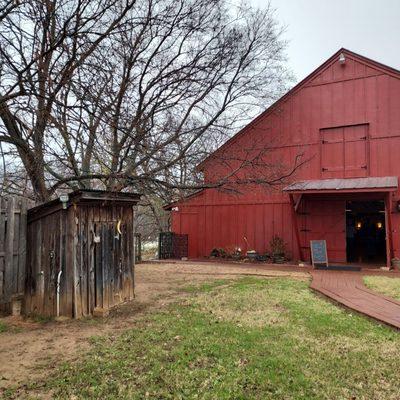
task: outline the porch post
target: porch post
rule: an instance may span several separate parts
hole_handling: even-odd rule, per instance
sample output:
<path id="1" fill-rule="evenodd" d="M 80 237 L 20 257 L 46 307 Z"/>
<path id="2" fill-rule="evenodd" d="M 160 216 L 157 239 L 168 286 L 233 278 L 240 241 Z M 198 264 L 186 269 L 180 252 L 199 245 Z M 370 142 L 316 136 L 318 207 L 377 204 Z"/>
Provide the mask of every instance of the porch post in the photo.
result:
<path id="1" fill-rule="evenodd" d="M 304 261 L 303 254 L 301 246 L 300 236 L 298 227 L 296 211 L 296 206 L 292 194 L 289 194 L 290 201 L 291 207 L 291 211 L 292 217 L 293 227 L 295 231 L 296 239 L 300 261 Z"/>
<path id="2" fill-rule="evenodd" d="M 393 246 L 392 225 L 392 218 L 391 214 L 392 210 L 392 199 L 391 192 L 388 192 L 386 196 L 385 197 L 385 215 L 386 237 L 386 243 L 387 263 L 387 267 L 391 268 L 391 259 L 393 258 L 394 252 Z"/>

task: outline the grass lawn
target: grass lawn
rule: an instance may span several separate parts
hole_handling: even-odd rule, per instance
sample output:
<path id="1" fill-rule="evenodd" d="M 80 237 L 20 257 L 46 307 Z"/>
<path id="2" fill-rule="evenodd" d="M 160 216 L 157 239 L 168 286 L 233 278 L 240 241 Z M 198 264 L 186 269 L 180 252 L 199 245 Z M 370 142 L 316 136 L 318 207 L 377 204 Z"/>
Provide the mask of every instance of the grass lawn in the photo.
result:
<path id="1" fill-rule="evenodd" d="M 247 278 L 237 281 L 222 281 L 189 289 L 181 302 L 170 306 L 165 310 L 146 315 L 130 330 L 118 337 L 100 337 L 93 340 L 92 350 L 78 361 L 66 364 L 44 383 L 30 386 L 31 395 L 48 392 L 52 398 L 97 399 L 371 399 L 398 399 L 400 391 L 400 334 L 396 331 L 340 308 L 317 296 L 309 290 L 307 282 L 285 278 L 261 279 Z"/>
<path id="2" fill-rule="evenodd" d="M 372 290 L 376 291 L 394 299 L 400 300 L 400 278 L 394 278 L 382 276 L 366 276 L 363 278 L 366 286 Z"/>

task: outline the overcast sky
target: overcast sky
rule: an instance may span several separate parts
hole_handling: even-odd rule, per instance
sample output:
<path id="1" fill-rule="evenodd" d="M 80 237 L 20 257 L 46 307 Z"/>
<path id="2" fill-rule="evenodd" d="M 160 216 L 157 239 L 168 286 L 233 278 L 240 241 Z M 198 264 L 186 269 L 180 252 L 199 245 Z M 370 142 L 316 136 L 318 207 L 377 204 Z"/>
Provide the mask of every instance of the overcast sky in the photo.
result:
<path id="1" fill-rule="evenodd" d="M 340 48 L 343 47 L 400 70 L 400 0 L 270 0 L 277 12 L 277 19 L 286 26 L 286 38 L 289 42 L 287 53 L 289 64 L 298 81 L 305 77 Z M 248 0 L 256 6 L 264 6 L 268 0 Z"/>

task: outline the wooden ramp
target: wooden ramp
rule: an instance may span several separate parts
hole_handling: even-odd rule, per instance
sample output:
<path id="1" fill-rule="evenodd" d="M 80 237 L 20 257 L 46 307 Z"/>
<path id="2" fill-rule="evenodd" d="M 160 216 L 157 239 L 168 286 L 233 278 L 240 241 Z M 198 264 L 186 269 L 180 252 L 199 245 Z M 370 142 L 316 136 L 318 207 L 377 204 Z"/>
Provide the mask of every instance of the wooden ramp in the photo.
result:
<path id="1" fill-rule="evenodd" d="M 311 288 L 356 311 L 366 315 L 384 323 L 400 329 L 400 302 L 377 293 L 370 290 L 364 285 L 362 280 L 363 274 L 355 272 L 327 271 L 311 270 L 312 279 Z"/>

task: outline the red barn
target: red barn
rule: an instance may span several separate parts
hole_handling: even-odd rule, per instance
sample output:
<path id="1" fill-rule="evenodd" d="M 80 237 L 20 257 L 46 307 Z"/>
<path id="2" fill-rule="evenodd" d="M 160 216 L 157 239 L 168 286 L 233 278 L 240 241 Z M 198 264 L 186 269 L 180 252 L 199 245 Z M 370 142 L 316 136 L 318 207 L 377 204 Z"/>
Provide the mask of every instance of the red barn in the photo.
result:
<path id="1" fill-rule="evenodd" d="M 327 241 L 328 257 L 330 261 L 342 262 L 383 263 L 400 254 L 400 240 L 398 228 L 400 222 L 398 180 L 400 172 L 400 72 L 396 70 L 342 48 L 317 69 L 206 159 L 199 167 L 204 174 L 205 183 L 211 184 L 227 174 L 235 178 L 244 172 L 235 172 L 244 157 L 250 159 L 261 148 L 267 149 L 262 156 L 264 164 L 248 163 L 246 178 L 255 178 L 243 191 L 229 192 L 220 188 L 208 188 L 168 206 L 172 213 L 172 232 L 188 234 L 189 258 L 208 256 L 214 247 L 237 247 L 265 252 L 273 235 L 278 235 L 283 238 L 293 259 L 310 260 L 310 239 L 323 239 Z M 274 173 L 267 166 L 292 165 L 301 157 L 302 163 L 279 188 L 269 188 L 256 182 L 264 174 L 273 180 Z"/>

